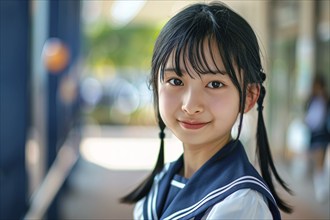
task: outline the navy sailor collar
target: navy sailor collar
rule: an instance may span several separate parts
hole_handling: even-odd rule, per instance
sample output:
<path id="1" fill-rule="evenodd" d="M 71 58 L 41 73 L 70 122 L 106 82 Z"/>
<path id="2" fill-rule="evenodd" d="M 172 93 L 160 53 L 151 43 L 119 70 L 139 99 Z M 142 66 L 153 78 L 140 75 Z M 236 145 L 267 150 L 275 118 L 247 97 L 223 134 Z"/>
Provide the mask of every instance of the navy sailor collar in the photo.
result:
<path id="1" fill-rule="evenodd" d="M 144 219 L 162 219 L 166 220 L 171 219 L 190 219 L 197 216 L 202 217 L 206 210 L 218 203 L 234 192 L 240 189 L 249 188 L 258 191 L 267 198 L 269 207 L 274 219 L 281 219 L 281 217 L 275 201 L 271 193 L 261 177 L 249 161 L 246 154 L 243 146 L 240 141 L 234 141 L 232 140 L 220 150 L 212 157 L 192 176 L 167 208 L 163 210 L 172 179 L 179 171 L 183 165 L 183 155 L 176 161 L 166 165 L 161 173 L 156 176 L 151 190 L 144 201 L 143 210 Z"/>

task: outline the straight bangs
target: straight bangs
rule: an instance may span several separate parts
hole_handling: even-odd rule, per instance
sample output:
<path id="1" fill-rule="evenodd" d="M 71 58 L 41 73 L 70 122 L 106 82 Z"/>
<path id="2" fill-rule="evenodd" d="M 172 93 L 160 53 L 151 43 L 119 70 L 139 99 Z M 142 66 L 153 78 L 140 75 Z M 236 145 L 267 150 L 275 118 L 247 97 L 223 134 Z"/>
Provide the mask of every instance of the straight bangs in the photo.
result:
<path id="1" fill-rule="evenodd" d="M 206 36 L 197 36 L 192 33 L 188 35 L 186 39 L 179 42 L 170 53 L 167 59 L 161 65 L 160 71 L 159 72 L 161 80 L 163 77 L 165 65 L 169 62 L 171 62 L 171 68 L 173 68 L 175 72 L 179 77 L 183 76 L 183 72 L 187 73 L 193 79 L 200 76 L 202 74 L 215 74 L 219 73 L 222 74 L 226 74 L 228 71 L 222 67 L 220 67 L 218 59 L 221 55 L 220 48 L 214 48 L 214 45 L 219 45 L 213 43 L 218 41 L 216 41 L 213 35 L 206 34 Z M 206 59 L 211 56 L 211 61 Z M 216 56 L 215 53 L 219 53 Z"/>

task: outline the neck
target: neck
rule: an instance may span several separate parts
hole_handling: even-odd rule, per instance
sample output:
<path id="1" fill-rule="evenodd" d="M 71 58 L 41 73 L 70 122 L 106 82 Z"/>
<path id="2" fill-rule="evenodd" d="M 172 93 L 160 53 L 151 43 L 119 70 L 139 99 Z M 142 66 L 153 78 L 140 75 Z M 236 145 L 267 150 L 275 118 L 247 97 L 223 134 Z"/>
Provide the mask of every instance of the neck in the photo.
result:
<path id="1" fill-rule="evenodd" d="M 184 164 L 183 169 L 181 174 L 186 178 L 189 178 L 199 169 L 215 154 L 221 149 L 230 141 L 231 137 L 230 134 L 229 136 L 217 141 L 214 143 L 207 145 L 209 144 L 204 144 L 203 146 L 197 145 L 190 145 L 184 144 L 184 152 L 183 156 L 184 158 Z"/>

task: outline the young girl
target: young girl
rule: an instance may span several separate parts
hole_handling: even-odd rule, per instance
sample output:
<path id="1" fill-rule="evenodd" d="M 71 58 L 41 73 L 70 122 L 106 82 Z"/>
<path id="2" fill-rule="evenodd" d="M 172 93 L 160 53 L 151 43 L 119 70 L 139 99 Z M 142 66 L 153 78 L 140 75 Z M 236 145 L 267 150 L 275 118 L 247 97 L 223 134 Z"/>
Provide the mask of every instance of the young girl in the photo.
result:
<path id="1" fill-rule="evenodd" d="M 132 203 L 137 202 L 134 212 L 134 219 L 281 219 L 278 207 L 286 212 L 291 212 L 290 207 L 281 200 L 276 192 L 272 179 L 273 175 L 281 186 L 289 190 L 276 171 L 271 155 L 262 114 L 265 89 L 262 84 L 266 78 L 261 65 L 258 43 L 254 32 L 245 20 L 226 6 L 220 3 L 195 4 L 178 13 L 165 25 L 156 42 L 152 59 L 151 82 L 160 131 L 161 147 L 156 165 L 150 176 L 132 192 L 123 198 L 121 202 Z M 257 150 L 262 178 L 250 163 L 239 139 L 244 114 L 252 109 L 256 102 L 258 107 Z M 177 161 L 164 165 L 164 132 L 165 126 L 183 142 L 184 153 Z M 231 130 L 238 117 L 240 124 L 237 137 L 231 137 Z"/>

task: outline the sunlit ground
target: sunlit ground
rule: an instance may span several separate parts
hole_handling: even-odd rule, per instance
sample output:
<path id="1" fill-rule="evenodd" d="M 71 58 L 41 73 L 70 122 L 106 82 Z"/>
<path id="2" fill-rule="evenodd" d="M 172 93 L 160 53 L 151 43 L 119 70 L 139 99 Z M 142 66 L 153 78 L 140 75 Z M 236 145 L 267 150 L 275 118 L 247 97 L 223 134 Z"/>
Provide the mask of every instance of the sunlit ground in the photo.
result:
<path id="1" fill-rule="evenodd" d="M 152 169 L 158 156 L 160 141 L 156 138 L 121 138 L 111 137 L 107 138 L 103 137 L 88 137 L 82 140 L 80 151 L 83 157 L 88 161 L 96 164 L 105 168 L 119 170 L 139 170 Z M 177 159 L 182 152 L 182 145 L 175 137 L 165 138 L 165 162 L 173 161 Z"/>
<path id="2" fill-rule="evenodd" d="M 151 169 L 154 167 L 159 151 L 160 141 L 158 138 L 158 128 L 139 126 L 141 127 L 127 126 L 118 127 L 114 126 L 107 126 L 89 125 L 85 127 L 85 134 L 80 146 L 81 155 L 88 161 L 108 169 L 117 170 L 142 170 Z M 183 152 L 182 144 L 175 136 L 168 132 L 165 139 L 165 162 L 175 161 Z M 247 137 L 251 136 L 251 131 L 245 128 L 250 126 L 248 126 L 243 126 L 241 137 L 242 140 L 248 141 Z M 251 126 L 251 120 L 249 114 L 244 119 L 244 123 Z M 234 132 L 232 136 L 237 136 Z"/>

